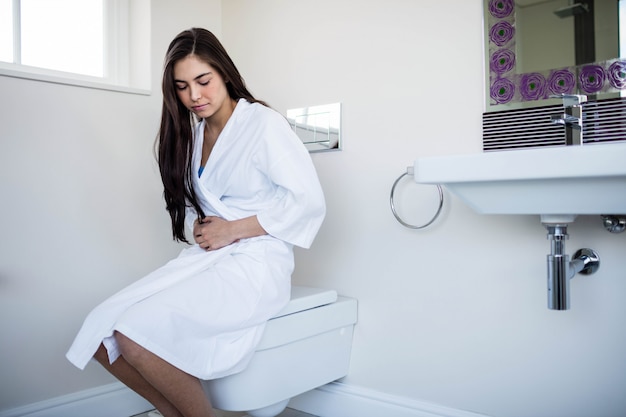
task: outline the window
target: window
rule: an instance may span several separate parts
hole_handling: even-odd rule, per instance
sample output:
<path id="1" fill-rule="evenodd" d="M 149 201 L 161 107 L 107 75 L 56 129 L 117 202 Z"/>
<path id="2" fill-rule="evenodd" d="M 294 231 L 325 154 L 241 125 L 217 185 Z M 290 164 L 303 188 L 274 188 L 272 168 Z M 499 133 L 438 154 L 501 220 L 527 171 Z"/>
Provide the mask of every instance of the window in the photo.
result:
<path id="1" fill-rule="evenodd" d="M 13 30 L 12 13 L 12 0 L 1 0 L 0 3 L 0 61 L 11 62 L 13 61 L 13 44 L 12 35 Z"/>
<path id="2" fill-rule="evenodd" d="M 149 52 L 150 48 L 150 0 L 0 0 L 0 75 L 11 76 L 92 87 L 143 93 L 150 88 Z"/>

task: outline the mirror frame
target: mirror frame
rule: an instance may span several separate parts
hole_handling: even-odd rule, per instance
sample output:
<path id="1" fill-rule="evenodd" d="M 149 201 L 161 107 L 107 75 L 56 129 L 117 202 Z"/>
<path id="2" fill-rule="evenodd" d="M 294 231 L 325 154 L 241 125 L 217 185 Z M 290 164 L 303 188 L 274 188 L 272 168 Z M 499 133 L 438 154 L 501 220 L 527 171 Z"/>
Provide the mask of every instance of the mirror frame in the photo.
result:
<path id="1" fill-rule="evenodd" d="M 615 58 L 607 61 L 527 73 L 516 72 L 515 0 L 485 0 L 485 41 L 487 45 L 488 58 L 486 63 L 487 69 L 487 93 L 486 108 L 487 112 L 512 109 L 512 105 L 520 107 L 533 107 L 548 104 L 545 100 L 565 94 L 584 94 L 589 96 L 606 95 L 614 98 L 615 94 L 626 89 L 626 59 Z"/>

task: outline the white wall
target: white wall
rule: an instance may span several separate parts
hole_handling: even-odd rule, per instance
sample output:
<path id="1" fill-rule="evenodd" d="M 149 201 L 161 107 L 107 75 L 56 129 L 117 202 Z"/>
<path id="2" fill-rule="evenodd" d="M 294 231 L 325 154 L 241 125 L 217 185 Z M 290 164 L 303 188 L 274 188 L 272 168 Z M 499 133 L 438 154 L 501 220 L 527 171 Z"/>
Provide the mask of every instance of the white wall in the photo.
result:
<path id="1" fill-rule="evenodd" d="M 498 417 L 616 417 L 626 415 L 626 318 L 625 235 L 612 235 L 602 229 L 599 216 L 582 216 L 570 227 L 569 254 L 582 247 L 596 248 L 602 258 L 601 271 L 590 277 L 577 276 L 571 283 L 571 311 L 561 312 L 547 310 L 546 257 L 550 249 L 545 230 L 535 216 L 480 216 L 447 193 L 443 216 L 431 227 L 422 231 L 407 230 L 395 221 L 388 206 L 391 184 L 417 156 L 477 152 L 481 150 L 481 116 L 483 101 L 482 0 L 425 1 L 403 0 L 340 1 L 334 0 L 230 0 L 223 2 L 223 40 L 253 92 L 279 110 L 341 101 L 343 105 L 344 151 L 313 155 L 328 201 L 328 217 L 313 248 L 297 252 L 296 283 L 335 288 L 360 300 L 359 318 L 347 384 Z M 436 195 L 431 188 L 407 185 L 398 192 L 405 218 L 416 222 L 429 218 Z M 423 203 L 409 197 L 423 192 Z"/>
<path id="2" fill-rule="evenodd" d="M 344 151 L 313 155 L 328 199 L 328 217 L 312 250 L 298 251 L 295 283 L 331 287 L 360 300 L 360 311 L 348 384 L 497 417 L 614 417 L 626 415 L 626 331 L 625 235 L 611 235 L 601 229 L 598 217 L 582 217 L 570 228 L 569 253 L 581 247 L 595 248 L 602 257 L 602 267 L 596 275 L 572 281 L 572 310 L 558 313 L 546 309 L 545 257 L 550 247 L 537 217 L 478 216 L 448 194 L 442 218 L 424 232 L 403 229 L 390 214 L 388 199 L 391 185 L 416 156 L 480 151 L 483 100 L 481 0 L 361 0 L 196 0 L 176 1 L 152 0 L 154 95 L 146 97 L 0 78 L 0 224 L 0 411 L 112 382 L 96 365 L 80 373 L 63 356 L 86 313 L 99 301 L 170 258 L 179 248 L 169 242 L 170 232 L 151 151 L 160 111 L 159 74 L 166 45 L 180 29 L 200 24 L 220 33 L 253 92 L 279 110 L 340 101 L 344 103 Z M 400 207 L 408 221 L 421 221 L 432 212 L 433 189 L 406 184 L 399 191 Z M 412 197 L 423 192 L 423 203 Z"/>
<path id="3" fill-rule="evenodd" d="M 168 260 L 181 249 L 172 242 L 168 218 L 162 199 L 162 190 L 152 149 L 158 127 L 161 105 L 160 76 L 164 54 L 170 40 L 180 31 L 192 26 L 203 26 L 221 34 L 221 3 L 217 0 L 187 0 L 183 3 L 163 0 L 152 0 L 152 44 L 144 46 L 152 50 L 152 95 L 144 96 L 0 77 L 0 223 L 2 231 L 0 241 L 0 411 L 109 383 L 114 380 L 99 368 L 91 364 L 84 373 L 74 367 L 63 357 L 87 312 L 103 299 Z"/>

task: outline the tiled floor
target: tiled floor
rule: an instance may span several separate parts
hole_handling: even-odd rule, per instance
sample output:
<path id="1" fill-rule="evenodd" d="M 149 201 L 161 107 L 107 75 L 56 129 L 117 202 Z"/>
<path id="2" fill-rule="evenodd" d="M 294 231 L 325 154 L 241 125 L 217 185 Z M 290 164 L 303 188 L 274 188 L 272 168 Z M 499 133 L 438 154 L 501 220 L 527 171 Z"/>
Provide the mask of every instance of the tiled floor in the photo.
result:
<path id="1" fill-rule="evenodd" d="M 286 408 L 278 417 L 314 417 L 316 416 L 292 409 Z M 246 415 L 245 413 L 233 412 L 228 412 L 224 411 L 216 410 L 217 417 L 245 417 Z M 148 412 L 141 414 L 132 417 L 148 417 Z"/>

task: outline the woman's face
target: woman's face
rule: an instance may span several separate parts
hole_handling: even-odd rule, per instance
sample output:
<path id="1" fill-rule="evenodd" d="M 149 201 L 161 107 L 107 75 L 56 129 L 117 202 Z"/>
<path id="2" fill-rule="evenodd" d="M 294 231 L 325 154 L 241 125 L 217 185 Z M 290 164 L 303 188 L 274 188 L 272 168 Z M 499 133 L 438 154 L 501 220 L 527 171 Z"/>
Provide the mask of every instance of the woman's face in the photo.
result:
<path id="1" fill-rule="evenodd" d="M 231 102 L 226 86 L 225 82 L 218 72 L 211 66 L 194 55 L 190 55 L 185 58 L 175 63 L 173 71 L 175 86 L 178 97 L 185 107 L 194 113 L 200 118 L 210 118 L 215 115 L 219 115 L 224 112 L 228 111 L 229 106 L 224 105 Z"/>

